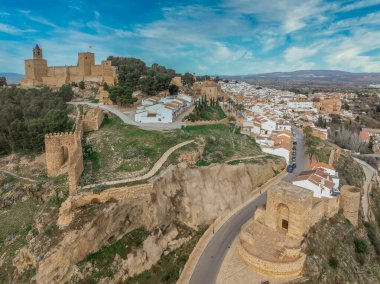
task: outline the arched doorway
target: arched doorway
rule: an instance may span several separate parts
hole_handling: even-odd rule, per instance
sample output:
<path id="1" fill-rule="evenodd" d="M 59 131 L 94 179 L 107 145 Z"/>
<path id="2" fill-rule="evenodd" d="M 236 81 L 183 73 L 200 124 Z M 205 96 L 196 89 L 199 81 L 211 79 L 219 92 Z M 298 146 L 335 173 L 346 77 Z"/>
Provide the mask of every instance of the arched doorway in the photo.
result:
<path id="1" fill-rule="evenodd" d="M 282 203 L 280 203 L 277 208 L 277 226 L 279 231 L 282 232 L 286 233 L 288 232 L 289 222 L 289 210 L 288 206 Z"/>
<path id="2" fill-rule="evenodd" d="M 61 149 L 63 158 L 63 163 L 62 165 L 66 164 L 68 162 L 69 158 L 69 152 L 67 147 L 66 146 L 62 146 L 62 151 Z"/>

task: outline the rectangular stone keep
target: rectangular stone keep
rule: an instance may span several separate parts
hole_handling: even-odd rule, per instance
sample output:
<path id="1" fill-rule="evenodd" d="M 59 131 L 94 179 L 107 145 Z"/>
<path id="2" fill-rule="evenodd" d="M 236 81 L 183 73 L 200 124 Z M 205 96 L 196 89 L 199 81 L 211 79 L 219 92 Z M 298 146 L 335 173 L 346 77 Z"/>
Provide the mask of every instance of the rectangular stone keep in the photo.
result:
<path id="1" fill-rule="evenodd" d="M 280 182 L 273 188 L 268 191 L 266 210 L 265 223 L 267 226 L 275 230 L 280 230 L 282 219 L 288 222 L 288 235 L 293 236 L 298 238 L 303 236 L 308 231 L 313 202 L 313 192 L 285 182 Z M 285 218 L 284 215 L 288 215 Z"/>

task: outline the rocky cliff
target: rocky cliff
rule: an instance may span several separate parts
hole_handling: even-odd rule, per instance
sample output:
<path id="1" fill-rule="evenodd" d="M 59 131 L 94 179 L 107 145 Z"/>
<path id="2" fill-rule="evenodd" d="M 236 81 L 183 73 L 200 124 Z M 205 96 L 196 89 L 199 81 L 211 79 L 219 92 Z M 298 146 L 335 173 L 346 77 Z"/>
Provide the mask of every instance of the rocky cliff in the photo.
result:
<path id="1" fill-rule="evenodd" d="M 112 243 L 131 231 L 142 226 L 149 230 L 170 225 L 179 221 L 190 227 L 194 227 L 209 223 L 221 214 L 239 205 L 252 195 L 255 189 L 284 168 L 286 163 L 282 160 L 270 160 L 260 163 L 242 163 L 235 165 L 218 164 L 207 167 L 189 167 L 184 164 L 170 167 L 159 176 L 151 180 L 153 187 L 152 193 L 143 195 L 109 200 L 99 206 L 99 199 L 94 198 L 93 203 L 76 209 L 75 216 L 73 222 L 61 231 L 56 245 L 46 252 L 35 256 L 37 273 L 36 277 L 37 283 L 63 283 L 70 279 L 76 268 L 75 264 L 84 259 L 87 255 L 100 249 L 103 245 Z M 40 247 L 37 241 L 32 241 L 28 248 L 31 253 L 35 252 L 32 247 Z M 66 202 L 70 202 L 70 197 Z"/>

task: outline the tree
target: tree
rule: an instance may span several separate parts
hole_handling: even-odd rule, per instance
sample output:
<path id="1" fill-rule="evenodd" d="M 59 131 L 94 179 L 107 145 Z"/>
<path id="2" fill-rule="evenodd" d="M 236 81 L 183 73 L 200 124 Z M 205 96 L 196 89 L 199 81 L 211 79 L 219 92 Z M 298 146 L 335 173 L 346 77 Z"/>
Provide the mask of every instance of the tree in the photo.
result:
<path id="1" fill-rule="evenodd" d="M 314 124 L 318 127 L 326 129 L 325 128 L 327 127 L 327 123 L 326 119 L 321 116 L 319 116 L 317 122 Z"/>
<path id="2" fill-rule="evenodd" d="M 144 92 L 149 95 L 155 95 L 161 91 L 168 90 L 171 80 L 176 73 L 172 70 L 166 68 L 157 64 L 153 64 L 147 73 L 147 75 L 142 77 L 139 81 L 140 89 Z"/>
<path id="3" fill-rule="evenodd" d="M 59 89 L 58 94 L 61 98 L 62 97 L 65 102 L 67 102 L 71 101 L 74 96 L 74 93 L 70 85 L 64 85 Z"/>
<path id="4" fill-rule="evenodd" d="M 7 82 L 6 77 L 2 76 L 0 78 L 0 87 L 8 85 L 7 84 Z"/>
<path id="5" fill-rule="evenodd" d="M 78 85 L 81 90 L 84 90 L 85 89 L 85 85 L 84 81 L 80 81 Z"/>
<path id="6" fill-rule="evenodd" d="M 170 84 L 168 89 L 170 94 L 170 95 L 174 96 L 178 95 L 179 89 L 180 88 L 176 85 L 172 84 Z"/>
<path id="7" fill-rule="evenodd" d="M 131 105 L 137 101 L 137 99 L 132 97 L 132 93 L 133 93 L 132 89 L 127 86 L 117 85 L 112 88 L 111 87 L 109 98 L 114 102 L 115 102 L 120 105 Z"/>
<path id="8" fill-rule="evenodd" d="M 313 131 L 311 127 L 310 126 L 306 126 L 308 127 L 305 127 L 303 131 L 305 136 L 304 138 L 305 140 L 310 136 L 311 136 Z"/>
<path id="9" fill-rule="evenodd" d="M 0 89 L 0 156 L 12 152 L 18 152 L 22 151 L 27 153 L 34 152 L 39 152 L 43 147 L 45 134 L 51 132 L 64 132 L 71 129 L 72 123 L 69 119 L 67 105 L 64 100 L 65 96 L 59 92 L 53 92 L 48 88 L 26 90 L 17 88 Z"/>
<path id="10" fill-rule="evenodd" d="M 347 110 L 351 109 L 350 108 L 347 102 L 345 100 L 342 105 L 342 109 Z"/>
<path id="11" fill-rule="evenodd" d="M 187 72 L 182 76 L 182 83 L 184 86 L 188 86 L 191 87 L 194 83 L 195 82 L 194 77 L 191 73 Z"/>

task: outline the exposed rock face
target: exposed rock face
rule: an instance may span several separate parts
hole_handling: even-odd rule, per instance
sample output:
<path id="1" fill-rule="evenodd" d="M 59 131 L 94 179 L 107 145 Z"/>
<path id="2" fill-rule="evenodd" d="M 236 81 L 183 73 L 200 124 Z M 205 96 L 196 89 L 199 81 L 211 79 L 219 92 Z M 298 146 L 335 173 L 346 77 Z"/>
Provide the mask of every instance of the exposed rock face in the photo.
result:
<path id="1" fill-rule="evenodd" d="M 22 274 L 22 273 L 30 267 L 35 267 L 36 265 L 36 261 L 34 255 L 30 253 L 30 251 L 25 247 L 21 249 L 16 256 L 13 262 L 13 265 L 16 269 L 18 275 Z"/>
<path id="2" fill-rule="evenodd" d="M 130 231 L 143 226 L 148 229 L 169 225 L 178 220 L 192 227 L 211 222 L 221 214 L 239 205 L 247 199 L 256 187 L 262 184 L 285 167 L 285 162 L 281 160 L 272 160 L 265 164 L 216 165 L 199 168 L 190 168 L 183 164 L 170 167 L 158 177 L 152 180 L 153 190 L 151 194 L 145 194 L 141 196 L 129 196 L 112 199 L 104 209 L 97 211 L 91 221 L 77 228 L 72 224 L 62 232 L 63 236 L 58 245 L 44 255 L 38 257 L 37 272 L 36 279 L 37 283 L 63 283 L 70 278 L 75 269 L 75 265 L 89 254 L 98 250 L 105 244 L 117 240 Z M 143 266 L 150 266 L 159 260 L 162 253 L 166 248 L 171 246 L 170 242 L 174 237 L 169 233 L 169 237 L 159 240 L 147 239 L 142 250 L 139 255 L 131 256 L 130 264 L 126 266 L 128 271 L 136 273 L 140 270 L 132 265 L 140 257 L 142 261 L 138 262 Z M 74 219 L 79 217 L 79 213 Z"/>
<path id="3" fill-rule="evenodd" d="M 155 206 L 157 211 L 155 215 L 159 216 L 166 215 L 163 211 L 168 210 L 167 206 L 176 208 L 177 215 L 179 219 L 190 227 L 210 223 L 221 214 L 236 207 L 246 200 L 255 188 L 259 186 L 272 177 L 285 166 L 285 162 L 271 161 L 263 165 L 259 164 L 243 164 L 233 165 L 219 164 L 203 168 L 189 168 L 182 164 L 164 172 L 162 176 L 158 177 L 154 182 L 154 188 L 157 193 L 157 202 L 159 206 Z M 168 203 L 168 196 L 171 200 Z"/>

